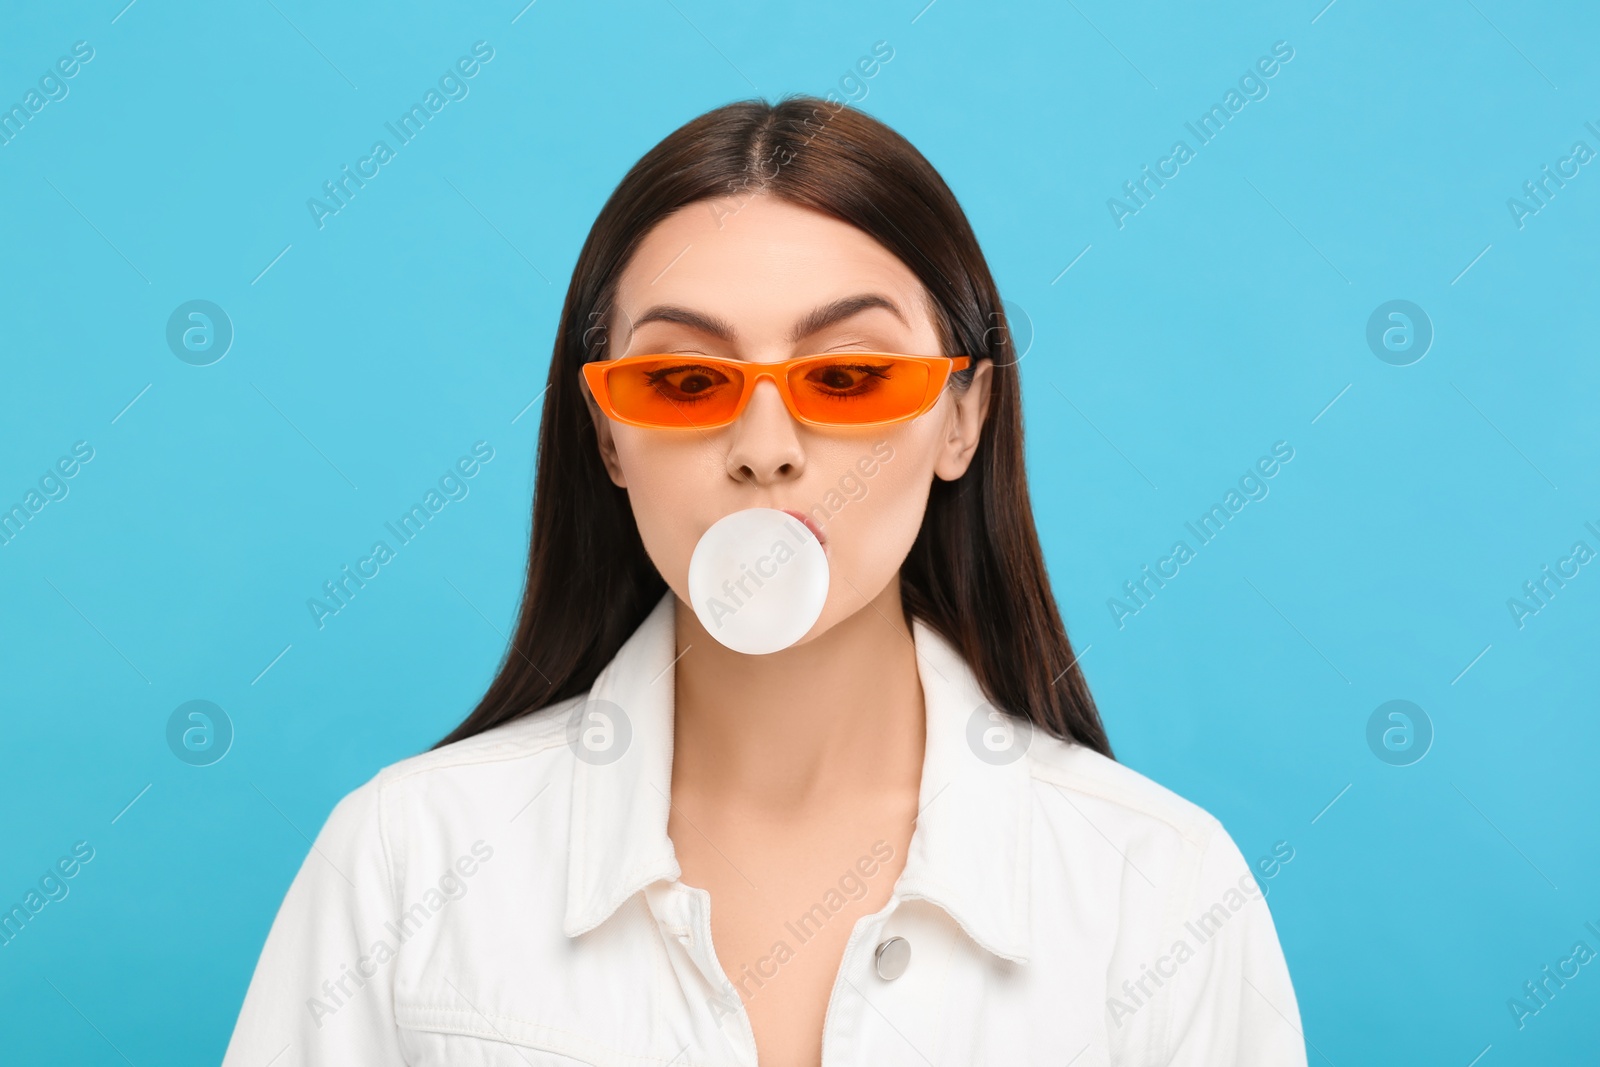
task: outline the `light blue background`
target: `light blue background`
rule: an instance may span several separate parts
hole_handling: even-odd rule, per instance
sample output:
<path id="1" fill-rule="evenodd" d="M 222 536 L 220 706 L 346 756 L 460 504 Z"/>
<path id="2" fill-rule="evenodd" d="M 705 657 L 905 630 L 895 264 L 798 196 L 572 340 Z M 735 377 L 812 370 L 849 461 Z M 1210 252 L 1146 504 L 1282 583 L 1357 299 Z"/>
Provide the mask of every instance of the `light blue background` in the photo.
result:
<path id="1" fill-rule="evenodd" d="M 1352 0 L 1214 5 L 847 3 L 763 6 L 704 2 L 319 5 L 108 0 L 7 11 L 0 39 L 0 100 L 9 108 L 78 39 L 96 55 L 0 154 L 1 504 L 9 508 L 78 439 L 96 456 L 0 555 L 4 754 L 0 903 L 10 906 L 79 839 L 97 855 L 0 956 L 5 1062 L 216 1063 L 275 909 L 331 805 L 379 768 L 429 746 L 474 706 L 501 655 L 523 576 L 538 406 L 564 287 L 588 225 L 629 164 L 679 123 L 732 99 L 830 90 L 881 39 L 895 50 L 859 104 L 903 133 L 940 169 L 970 214 L 1004 294 L 1035 335 L 1022 365 L 1032 491 L 1057 595 L 1121 760 L 1217 813 L 1250 858 L 1289 841 L 1295 856 L 1267 885 L 1317 1064 L 1574 1064 L 1600 1044 L 1600 964 L 1590 964 L 1519 1031 L 1506 1002 L 1600 923 L 1596 703 L 1600 565 L 1590 564 L 1519 630 L 1505 602 L 1600 523 L 1595 355 L 1600 163 L 1591 163 L 1519 230 L 1505 202 L 1600 123 L 1593 7 L 1478 0 L 1407 6 Z M 470 489 L 319 632 L 304 604 L 479 439 L 496 450 Z M 320 231 L 304 204 L 479 39 L 495 59 Z M 1137 615 L 1118 629 L 1106 604 L 1280 439 L 1295 459 Z M 1105 203 L 1170 145 L 1280 39 L 1295 57 L 1147 206 L 1118 229 Z M 215 300 L 234 321 L 232 351 L 209 368 L 181 363 L 164 343 L 167 316 L 189 299 Z M 226 759 L 197 769 L 167 749 L 166 719 L 191 698 L 221 704 L 238 732 Z M 1425 308 L 1437 335 L 1420 363 L 1392 367 L 1366 347 L 1368 314 L 1397 297 Z M 1420 763 L 1390 767 L 1367 748 L 1368 715 L 1397 697 L 1420 704 L 1437 734 Z"/>

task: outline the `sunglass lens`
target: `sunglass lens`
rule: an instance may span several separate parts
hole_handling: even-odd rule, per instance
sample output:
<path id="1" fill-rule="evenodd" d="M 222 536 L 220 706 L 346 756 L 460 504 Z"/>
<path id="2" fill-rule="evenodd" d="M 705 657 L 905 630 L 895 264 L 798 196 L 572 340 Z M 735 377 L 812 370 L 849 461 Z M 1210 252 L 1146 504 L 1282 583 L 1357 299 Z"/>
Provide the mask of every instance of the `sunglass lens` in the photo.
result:
<path id="1" fill-rule="evenodd" d="M 789 385 L 798 411 L 806 418 L 816 422 L 830 424 L 876 423 L 905 417 L 918 410 L 927 393 L 931 371 L 927 364 L 874 353 L 850 353 L 798 365 L 789 373 Z"/>
<path id="2" fill-rule="evenodd" d="M 652 425 L 673 427 L 711 425 L 726 421 L 733 413 L 744 386 L 743 375 L 736 368 L 720 363 L 698 362 L 691 358 L 667 358 L 625 363 L 611 370 L 607 379 L 611 400 L 619 414 L 631 420 Z"/>

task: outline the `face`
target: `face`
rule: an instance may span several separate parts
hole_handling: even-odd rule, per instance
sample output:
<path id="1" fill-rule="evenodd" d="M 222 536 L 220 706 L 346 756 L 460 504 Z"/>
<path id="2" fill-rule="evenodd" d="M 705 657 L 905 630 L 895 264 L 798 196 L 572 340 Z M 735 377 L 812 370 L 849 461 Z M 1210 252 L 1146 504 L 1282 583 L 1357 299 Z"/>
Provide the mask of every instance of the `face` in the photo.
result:
<path id="1" fill-rule="evenodd" d="M 600 451 L 613 482 L 627 490 L 644 547 L 677 598 L 688 604 L 688 567 L 696 543 L 709 526 L 729 513 L 756 506 L 802 512 L 821 535 L 832 579 L 822 615 L 802 641 L 810 641 L 864 607 L 895 579 L 921 525 L 933 478 L 959 479 L 975 452 L 988 397 L 990 363 L 983 360 L 965 392 L 950 384 L 933 408 L 912 420 L 872 427 L 819 427 L 794 420 L 771 379 L 759 380 L 743 414 L 729 426 L 707 429 L 652 429 L 608 420 L 582 385 L 598 430 Z M 642 353 L 698 354 L 761 363 L 814 354 L 860 352 L 942 355 L 926 289 L 904 263 L 862 231 L 818 212 L 763 194 L 695 203 L 662 220 L 646 237 L 619 278 L 607 354 L 617 358 Z M 814 317 L 817 310 L 862 296 L 880 299 L 839 316 Z"/>

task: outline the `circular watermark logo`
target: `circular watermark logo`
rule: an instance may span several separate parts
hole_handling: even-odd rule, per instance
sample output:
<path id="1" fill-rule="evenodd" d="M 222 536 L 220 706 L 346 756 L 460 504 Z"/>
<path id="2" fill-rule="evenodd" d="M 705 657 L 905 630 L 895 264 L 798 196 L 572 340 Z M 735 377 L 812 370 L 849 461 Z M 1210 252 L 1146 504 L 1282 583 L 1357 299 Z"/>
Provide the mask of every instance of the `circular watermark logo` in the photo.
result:
<path id="1" fill-rule="evenodd" d="M 221 307 L 211 301 L 191 300 L 180 305 L 171 313 L 166 328 L 166 337 L 169 348 L 179 359 L 194 366 L 208 366 L 221 360 L 230 349 L 234 334 L 231 319 Z"/>
<path id="2" fill-rule="evenodd" d="M 614 303 L 604 308 L 598 308 L 590 312 L 581 339 L 585 360 L 600 358 L 616 358 L 626 353 L 634 332 L 633 320 L 624 308 Z"/>
<path id="3" fill-rule="evenodd" d="M 567 742 L 579 760 L 596 765 L 607 765 L 623 757 L 631 742 L 632 731 L 630 718 L 618 704 L 602 699 L 592 699 L 576 705 L 568 715 L 567 728 Z"/>
<path id="4" fill-rule="evenodd" d="M 221 760 L 230 750 L 234 735 L 234 729 L 230 718 L 222 708 L 211 701 L 198 699 L 188 701 L 178 706 L 169 717 L 166 728 L 166 737 L 169 748 L 178 759 L 193 766 L 209 766 Z"/>
<path id="5" fill-rule="evenodd" d="M 1412 301 L 1396 299 L 1380 304 L 1372 313 L 1367 323 L 1366 336 L 1369 347 L 1380 360 L 1395 366 L 1407 366 L 1420 361 L 1430 349 L 1434 334 L 1433 324 L 1425 311 Z"/>
<path id="6" fill-rule="evenodd" d="M 1021 758 L 1030 746 L 1034 725 L 1028 720 L 1009 715 L 986 703 L 975 708 L 969 717 L 966 734 L 970 749 L 983 762 L 998 766 L 1010 764 Z"/>
<path id="7" fill-rule="evenodd" d="M 1013 345 L 1015 355 L 1011 363 L 1020 363 L 1030 350 L 1034 341 L 1035 332 L 1031 318 L 1021 305 L 1007 299 L 1002 299 L 1002 310 L 990 313 L 990 323 L 983 336 L 983 347 L 986 353 L 1005 343 L 1008 336 Z M 996 365 L 1012 365 L 1003 364 L 996 360 Z"/>
<path id="8" fill-rule="evenodd" d="M 1376 708 L 1367 721 L 1366 735 L 1368 746 L 1377 758 L 1391 766 L 1408 766 L 1419 762 L 1429 752 L 1434 736 L 1433 724 L 1425 711 L 1413 702 L 1398 699 L 1388 701 Z"/>

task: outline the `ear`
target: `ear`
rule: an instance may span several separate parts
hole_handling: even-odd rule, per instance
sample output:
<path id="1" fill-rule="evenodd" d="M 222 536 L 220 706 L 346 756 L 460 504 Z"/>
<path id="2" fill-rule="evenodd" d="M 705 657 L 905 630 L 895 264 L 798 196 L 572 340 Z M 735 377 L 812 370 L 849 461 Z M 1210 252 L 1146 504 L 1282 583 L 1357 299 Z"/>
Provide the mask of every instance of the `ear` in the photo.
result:
<path id="1" fill-rule="evenodd" d="M 580 373 L 579 378 L 579 387 L 595 428 L 597 444 L 600 456 L 609 476 L 615 485 L 621 488 L 626 488 L 625 480 L 617 452 L 611 420 L 600 410 L 589 389 L 587 381 Z"/>
<path id="2" fill-rule="evenodd" d="M 954 403 L 946 423 L 945 436 L 934 466 L 934 474 L 943 480 L 952 481 L 961 477 L 968 468 L 980 440 L 982 428 L 988 412 L 993 364 L 990 359 L 981 359 L 976 365 L 972 379 L 966 390 L 958 395 L 953 393 Z"/>

